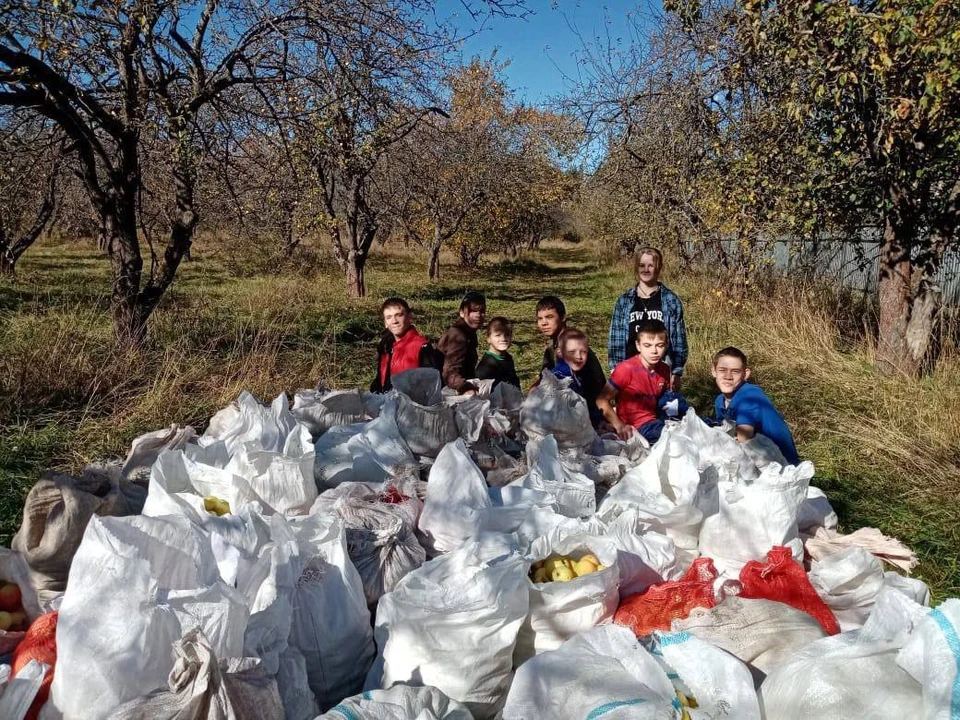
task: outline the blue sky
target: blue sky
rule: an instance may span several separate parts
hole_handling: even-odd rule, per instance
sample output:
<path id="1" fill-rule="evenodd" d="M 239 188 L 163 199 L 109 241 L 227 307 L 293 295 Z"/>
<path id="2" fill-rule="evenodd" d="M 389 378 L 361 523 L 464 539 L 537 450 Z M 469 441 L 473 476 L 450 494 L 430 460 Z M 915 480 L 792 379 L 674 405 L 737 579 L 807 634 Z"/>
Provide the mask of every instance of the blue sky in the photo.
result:
<path id="1" fill-rule="evenodd" d="M 612 39 L 622 38 L 625 43 L 629 37 L 628 14 L 642 18 L 651 15 L 651 7 L 660 9 L 660 0 L 631 0 L 527 0 L 527 6 L 533 13 L 525 19 L 509 18 L 489 19 L 479 33 L 466 41 L 462 50 L 463 60 L 468 61 L 475 56 L 487 57 L 496 48 L 498 61 L 511 60 L 505 74 L 518 99 L 534 105 L 544 105 L 553 97 L 563 94 L 571 80 L 579 77 L 577 62 L 583 39 L 592 42 L 598 37 L 605 38 L 608 30 Z M 439 0 L 436 6 L 438 16 L 458 14 L 455 24 L 464 31 L 476 26 L 458 0 Z"/>

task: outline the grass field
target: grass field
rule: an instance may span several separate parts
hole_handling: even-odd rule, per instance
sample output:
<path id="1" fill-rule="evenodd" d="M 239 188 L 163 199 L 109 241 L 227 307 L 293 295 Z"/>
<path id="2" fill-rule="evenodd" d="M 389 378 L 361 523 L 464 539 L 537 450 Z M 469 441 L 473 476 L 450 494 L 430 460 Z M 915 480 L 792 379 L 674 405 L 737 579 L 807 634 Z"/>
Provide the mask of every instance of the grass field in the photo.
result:
<path id="1" fill-rule="evenodd" d="M 78 470 L 85 462 L 124 454 L 131 439 L 143 432 L 179 422 L 203 429 L 209 416 L 247 388 L 263 400 L 323 381 L 329 386 L 365 386 L 371 377 L 375 345 L 380 332 L 379 301 L 388 294 L 402 294 L 413 303 L 421 330 L 436 338 L 453 318 L 464 289 L 477 288 L 488 293 L 488 314 L 503 314 L 517 321 L 515 355 L 523 383 L 533 381 L 543 351 L 533 323 L 535 301 L 550 292 L 565 299 L 572 323 L 597 339 L 596 351 L 604 359 L 606 330 L 614 300 L 631 282 L 630 268 L 612 259 L 601 259 L 584 246 L 556 244 L 517 260 L 492 263 L 473 273 L 445 265 L 441 282 L 427 283 L 424 260 L 400 251 L 374 253 L 366 278 L 371 297 L 358 301 L 344 298 L 342 278 L 333 270 L 273 275 L 238 273 L 234 258 L 200 244 L 152 321 L 149 343 L 135 352 L 112 349 L 108 302 L 109 264 L 88 245 L 40 245 L 21 260 L 18 277 L 0 282 L 0 544 L 7 545 L 18 526 L 22 500 L 32 483 L 48 470 Z M 757 380 L 781 408 L 795 432 L 800 453 L 817 464 L 816 483 L 828 493 L 846 531 L 871 525 L 908 543 L 922 558 L 917 574 L 931 585 L 937 598 L 960 595 L 960 365 L 955 357 L 946 356 L 937 375 L 919 380 L 881 378 L 872 371 L 870 346 L 837 327 L 859 328 L 858 310 L 844 298 L 777 285 L 737 307 L 716 282 L 704 276 L 667 276 L 665 280 L 685 301 L 691 352 L 684 391 L 702 412 L 710 408 L 714 392 L 709 372 L 709 357 L 722 345 L 737 344 L 749 355 Z"/>

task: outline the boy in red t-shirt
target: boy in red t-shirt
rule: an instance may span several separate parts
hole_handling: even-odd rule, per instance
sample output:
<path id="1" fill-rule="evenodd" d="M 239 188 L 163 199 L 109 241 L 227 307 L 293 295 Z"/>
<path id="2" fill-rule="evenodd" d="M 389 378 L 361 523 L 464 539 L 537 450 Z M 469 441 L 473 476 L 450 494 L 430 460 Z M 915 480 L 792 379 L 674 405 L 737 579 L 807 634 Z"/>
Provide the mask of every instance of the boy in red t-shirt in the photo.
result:
<path id="1" fill-rule="evenodd" d="M 622 440 L 627 440 L 637 431 L 652 444 L 658 440 L 663 429 L 664 421 L 658 418 L 658 401 L 670 386 L 670 368 L 662 360 L 668 349 L 667 330 L 663 322 L 658 320 L 646 320 L 639 326 L 636 341 L 638 354 L 618 364 L 597 399 L 597 406 Z M 616 410 L 610 403 L 615 400 Z"/>

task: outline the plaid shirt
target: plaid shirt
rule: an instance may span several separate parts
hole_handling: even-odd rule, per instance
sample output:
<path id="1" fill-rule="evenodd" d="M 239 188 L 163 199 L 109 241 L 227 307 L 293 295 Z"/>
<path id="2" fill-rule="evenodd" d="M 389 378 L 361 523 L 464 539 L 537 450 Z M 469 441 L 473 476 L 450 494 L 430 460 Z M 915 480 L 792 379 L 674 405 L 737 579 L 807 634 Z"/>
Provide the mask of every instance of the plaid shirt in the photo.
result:
<path id="1" fill-rule="evenodd" d="M 660 288 L 663 317 L 668 333 L 668 351 L 671 362 L 671 372 L 681 376 L 688 357 L 688 348 L 681 301 L 673 291 L 661 283 Z M 610 370 L 614 369 L 616 365 L 626 359 L 626 346 L 629 337 L 630 315 L 637 295 L 635 285 L 617 299 L 610 326 L 608 342 L 608 355 Z"/>

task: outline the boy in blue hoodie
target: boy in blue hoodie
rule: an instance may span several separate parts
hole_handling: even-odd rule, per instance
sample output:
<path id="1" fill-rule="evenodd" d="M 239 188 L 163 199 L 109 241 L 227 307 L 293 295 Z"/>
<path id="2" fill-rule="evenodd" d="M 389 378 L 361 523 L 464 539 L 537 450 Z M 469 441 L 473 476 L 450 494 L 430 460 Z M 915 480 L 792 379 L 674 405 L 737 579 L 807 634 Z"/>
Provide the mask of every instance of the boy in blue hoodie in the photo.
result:
<path id="1" fill-rule="evenodd" d="M 713 360 L 712 374 L 721 393 L 715 400 L 715 416 L 718 421 L 731 420 L 736 428 L 736 437 L 739 442 L 745 442 L 759 433 L 769 437 L 781 451 L 788 463 L 796 466 L 800 462 L 791 432 L 783 418 L 763 391 L 756 385 L 748 382 L 751 374 L 745 353 L 734 347 L 726 347 L 717 352 Z"/>

